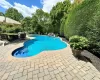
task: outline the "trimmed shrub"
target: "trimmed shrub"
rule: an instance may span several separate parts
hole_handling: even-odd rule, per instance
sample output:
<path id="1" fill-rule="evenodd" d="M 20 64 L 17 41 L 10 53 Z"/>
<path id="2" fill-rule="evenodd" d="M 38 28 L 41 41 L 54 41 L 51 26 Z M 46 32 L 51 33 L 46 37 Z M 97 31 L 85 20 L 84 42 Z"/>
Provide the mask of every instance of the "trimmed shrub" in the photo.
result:
<path id="1" fill-rule="evenodd" d="M 83 50 L 87 48 L 88 46 L 88 42 L 87 38 L 80 36 L 79 36 L 76 35 L 71 37 L 70 36 L 69 41 L 71 48 L 79 50 Z"/>
<path id="2" fill-rule="evenodd" d="M 18 25 L 11 25 L 7 24 L 4 24 L 0 25 L 0 32 L 3 33 L 17 33 L 22 31 L 22 27 Z"/>

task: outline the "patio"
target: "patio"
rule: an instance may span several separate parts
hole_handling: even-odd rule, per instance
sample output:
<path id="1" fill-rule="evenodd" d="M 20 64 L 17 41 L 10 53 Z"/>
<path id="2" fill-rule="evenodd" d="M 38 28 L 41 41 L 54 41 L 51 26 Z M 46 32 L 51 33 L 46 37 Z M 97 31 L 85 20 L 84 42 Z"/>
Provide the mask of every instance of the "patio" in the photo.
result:
<path id="1" fill-rule="evenodd" d="M 29 58 L 19 59 L 15 58 L 11 56 L 11 52 L 15 49 L 21 46 L 22 46 L 23 43 L 19 43 L 21 42 L 17 43 L 13 43 L 5 46 L 0 46 L 0 80 L 100 80 L 100 73 L 90 62 L 86 62 L 81 60 L 77 60 L 72 54 L 71 50 L 69 46 L 66 48 L 61 50 L 55 51 L 45 51 L 35 56 Z M 87 53 L 87 51 L 82 52 L 85 53 Z"/>

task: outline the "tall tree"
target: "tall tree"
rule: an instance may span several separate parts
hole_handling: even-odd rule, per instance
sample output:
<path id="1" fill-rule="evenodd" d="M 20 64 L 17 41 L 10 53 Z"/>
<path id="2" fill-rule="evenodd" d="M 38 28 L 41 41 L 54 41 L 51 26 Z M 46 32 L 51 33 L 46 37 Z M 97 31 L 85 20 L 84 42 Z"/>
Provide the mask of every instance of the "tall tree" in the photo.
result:
<path id="1" fill-rule="evenodd" d="M 37 28 L 35 27 L 36 30 L 35 31 L 37 31 L 38 28 L 38 31 L 43 33 L 48 33 L 48 29 L 50 27 L 50 23 L 49 23 L 50 22 L 50 17 L 49 17 L 49 14 L 45 12 L 42 9 L 38 9 L 35 14 L 34 13 L 32 18 L 32 26 L 34 26 L 37 25 Z M 37 23 L 37 24 L 36 23 Z M 40 27 L 39 27 L 40 26 Z M 41 28 L 41 29 L 40 29 Z M 40 30 L 40 31 L 39 30 Z"/>
<path id="2" fill-rule="evenodd" d="M 29 32 L 31 29 L 31 17 L 26 17 L 21 21 L 22 25 L 24 31 Z"/>
<path id="3" fill-rule="evenodd" d="M 38 23 L 38 19 L 36 15 L 33 15 L 32 18 L 31 24 L 32 32 L 37 33 L 43 33 L 42 30 L 43 29 L 41 25 Z"/>
<path id="4" fill-rule="evenodd" d="M 23 19 L 23 15 L 22 14 L 18 12 L 19 11 L 14 8 L 10 8 L 5 12 L 5 16 L 15 20 L 19 21 Z"/>
<path id="5" fill-rule="evenodd" d="M 51 18 L 53 27 L 54 27 L 54 33 L 60 33 L 60 29 L 61 23 L 62 18 L 67 14 L 68 14 L 68 10 L 71 4 L 69 0 L 65 0 L 64 2 L 58 2 L 56 6 L 53 7 L 50 13 Z"/>

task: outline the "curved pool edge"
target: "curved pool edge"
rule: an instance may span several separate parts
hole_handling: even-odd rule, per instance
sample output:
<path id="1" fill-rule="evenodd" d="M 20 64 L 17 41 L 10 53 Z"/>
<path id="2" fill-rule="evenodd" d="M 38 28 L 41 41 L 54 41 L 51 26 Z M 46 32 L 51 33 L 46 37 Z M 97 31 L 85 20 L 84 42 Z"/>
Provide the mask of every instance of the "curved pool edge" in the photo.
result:
<path id="1" fill-rule="evenodd" d="M 14 47 L 10 52 L 10 57 L 12 57 L 14 59 L 23 59 L 21 60 L 25 59 L 29 59 L 33 57 L 35 57 L 39 55 L 41 55 L 41 53 L 48 52 L 49 52 L 62 51 L 63 50 L 69 47 L 70 47 L 68 43 L 65 41 L 63 41 L 61 37 L 57 37 L 61 39 L 60 40 L 66 44 L 67 44 L 67 47 L 63 48 L 64 49 L 55 50 L 49 51 L 51 50 L 45 51 L 43 51 L 38 54 L 34 56 L 29 57 L 31 56 L 26 57 L 22 58 L 24 57 L 19 57 L 21 58 L 12 56 L 12 52 L 13 52 L 17 49 L 23 47 L 23 44 L 27 41 L 29 40 L 27 40 L 22 43 L 16 44 L 19 46 Z"/>
<path id="2" fill-rule="evenodd" d="M 60 37 L 57 38 L 60 38 L 61 41 L 67 44 L 68 47 L 69 45 L 66 41 L 62 41 L 64 40 Z"/>

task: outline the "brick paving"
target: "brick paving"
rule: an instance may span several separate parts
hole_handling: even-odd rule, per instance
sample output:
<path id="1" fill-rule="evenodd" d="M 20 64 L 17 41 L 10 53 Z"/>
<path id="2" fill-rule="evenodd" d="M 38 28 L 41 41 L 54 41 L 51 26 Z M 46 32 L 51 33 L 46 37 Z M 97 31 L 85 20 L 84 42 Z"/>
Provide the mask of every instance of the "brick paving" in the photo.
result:
<path id="1" fill-rule="evenodd" d="M 16 58 L 12 56 L 11 57 L 11 52 L 15 49 L 23 45 L 21 44 L 23 43 L 13 43 L 15 44 L 10 44 L 3 47 L 0 47 L 0 80 L 100 80 L 100 73 L 90 62 L 86 62 L 81 60 L 77 60 L 72 54 L 72 52 L 69 46 L 67 48 L 59 50 L 51 51 L 46 51 L 42 52 L 39 54 L 35 56 L 28 58 L 20 59 L 22 58 Z M 86 51 L 85 52 L 86 54 Z"/>

